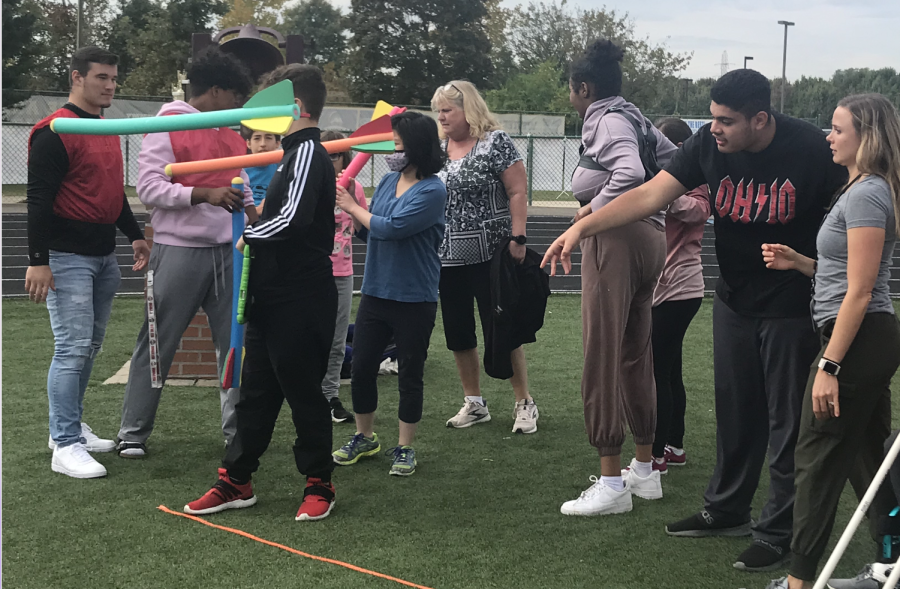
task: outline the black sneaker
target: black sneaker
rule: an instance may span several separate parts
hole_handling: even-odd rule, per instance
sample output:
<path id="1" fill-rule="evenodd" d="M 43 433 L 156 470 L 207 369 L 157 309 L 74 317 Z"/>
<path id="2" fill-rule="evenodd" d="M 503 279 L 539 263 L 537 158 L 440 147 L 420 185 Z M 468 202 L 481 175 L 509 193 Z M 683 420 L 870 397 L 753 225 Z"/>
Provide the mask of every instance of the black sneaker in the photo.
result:
<path id="1" fill-rule="evenodd" d="M 332 421 L 336 423 L 342 423 L 353 420 L 354 418 L 353 414 L 345 409 L 338 398 L 334 398 L 330 400 Z"/>
<path id="2" fill-rule="evenodd" d="M 704 510 L 696 514 L 672 524 L 666 525 L 666 533 L 671 536 L 688 537 L 734 536 L 746 536 L 751 534 L 751 521 L 740 523 L 714 518 L 708 511 Z"/>
<path id="3" fill-rule="evenodd" d="M 790 549 L 784 546 L 780 546 L 767 542 L 763 540 L 755 539 L 749 548 L 744 551 L 733 565 L 737 569 L 752 572 L 760 572 L 774 570 L 783 566 L 790 560 Z"/>

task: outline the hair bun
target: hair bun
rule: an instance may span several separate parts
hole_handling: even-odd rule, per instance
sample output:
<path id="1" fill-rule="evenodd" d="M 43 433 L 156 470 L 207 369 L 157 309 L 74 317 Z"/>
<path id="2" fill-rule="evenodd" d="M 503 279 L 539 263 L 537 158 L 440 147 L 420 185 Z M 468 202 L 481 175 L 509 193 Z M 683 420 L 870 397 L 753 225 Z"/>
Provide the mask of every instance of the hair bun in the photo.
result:
<path id="1" fill-rule="evenodd" d="M 608 39 L 598 39 L 589 45 L 585 52 L 585 57 L 590 61 L 599 64 L 621 62 L 624 57 L 624 51 L 618 46 Z"/>

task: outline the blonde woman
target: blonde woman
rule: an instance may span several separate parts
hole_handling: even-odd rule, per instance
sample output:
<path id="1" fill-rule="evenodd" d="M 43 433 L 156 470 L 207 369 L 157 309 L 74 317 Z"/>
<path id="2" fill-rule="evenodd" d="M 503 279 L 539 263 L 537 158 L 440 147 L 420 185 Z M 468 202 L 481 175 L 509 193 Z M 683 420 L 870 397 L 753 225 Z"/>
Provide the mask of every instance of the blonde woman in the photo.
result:
<path id="1" fill-rule="evenodd" d="M 796 270 L 814 279 L 812 314 L 822 346 L 812 366 L 803 403 L 800 431 L 795 453 L 796 495 L 790 576 L 770 582 L 769 588 L 811 589 L 818 564 L 828 542 L 841 492 L 848 477 L 861 498 L 883 458 L 883 445 L 890 433 L 890 382 L 900 363 L 900 328 L 889 295 L 890 262 L 900 227 L 900 117 L 892 104 L 880 94 L 864 94 L 843 98 L 835 111 L 829 140 L 835 162 L 848 168 L 850 181 L 835 199 L 817 235 L 817 260 L 806 257 L 781 244 L 763 244 L 763 259 L 771 270 Z M 896 504 L 888 488 L 882 487 L 872 506 L 870 521 L 874 524 Z"/>
<path id="2" fill-rule="evenodd" d="M 490 261 L 501 241 L 511 237 L 509 252 L 520 263 L 526 255 L 527 182 L 524 164 L 510 137 L 502 130 L 474 85 L 465 81 L 454 81 L 437 89 L 431 101 L 432 110 L 438 113 L 441 135 L 449 159 L 439 175 L 447 186 L 446 227 L 440 250 L 441 263 L 440 300 L 447 347 L 453 352 L 465 396 L 463 408 L 446 423 L 448 427 L 463 428 L 490 421 L 491 417 L 480 390 L 480 371 L 473 301 L 477 302 L 487 351 L 490 347 L 491 302 L 490 285 Z M 524 351 L 520 345 L 511 351 L 510 357 L 486 359 L 486 369 L 493 377 L 510 378 L 515 398 L 513 433 L 537 432 L 538 409 L 529 393 Z"/>

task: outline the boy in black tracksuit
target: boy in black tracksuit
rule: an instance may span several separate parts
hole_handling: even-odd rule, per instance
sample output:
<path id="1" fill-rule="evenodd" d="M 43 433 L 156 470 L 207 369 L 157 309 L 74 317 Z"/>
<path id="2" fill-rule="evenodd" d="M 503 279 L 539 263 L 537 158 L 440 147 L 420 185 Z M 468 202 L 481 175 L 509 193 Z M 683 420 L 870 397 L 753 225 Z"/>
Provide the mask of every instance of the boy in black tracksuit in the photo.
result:
<path id="1" fill-rule="evenodd" d="M 319 141 L 318 119 L 324 106 L 326 91 L 320 70 L 312 66 L 293 64 L 275 69 L 263 84 L 267 86 L 290 78 L 302 114 L 283 139 L 284 156 L 268 188 L 260 220 L 245 231 L 243 241 L 251 248 L 248 315 L 240 398 L 236 406 L 237 433 L 224 458 L 217 483 L 205 496 L 185 506 L 186 513 L 204 514 L 253 505 L 256 501 L 249 481 L 270 441 L 280 408 L 287 399 L 297 434 L 294 451 L 297 469 L 308 478 L 303 502 L 297 514 L 296 520 L 317 520 L 328 516 L 334 503 L 331 417 L 329 405 L 320 388 L 326 372 L 337 311 L 337 295 L 330 258 L 333 242 L 335 194 L 335 174 L 329 156 Z"/>

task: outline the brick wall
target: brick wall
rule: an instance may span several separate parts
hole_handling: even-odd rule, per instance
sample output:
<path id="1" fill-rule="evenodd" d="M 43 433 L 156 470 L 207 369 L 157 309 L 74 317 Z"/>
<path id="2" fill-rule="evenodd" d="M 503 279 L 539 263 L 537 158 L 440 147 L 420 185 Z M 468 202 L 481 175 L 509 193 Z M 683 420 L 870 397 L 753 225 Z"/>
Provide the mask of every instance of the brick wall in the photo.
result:
<path id="1" fill-rule="evenodd" d="M 217 371 L 216 354 L 206 316 L 201 310 L 192 320 L 182 337 L 167 378 L 182 378 L 189 379 L 202 378 L 213 379 L 218 378 Z M 145 237 L 152 248 L 153 231 L 148 220 L 145 229 Z"/>

